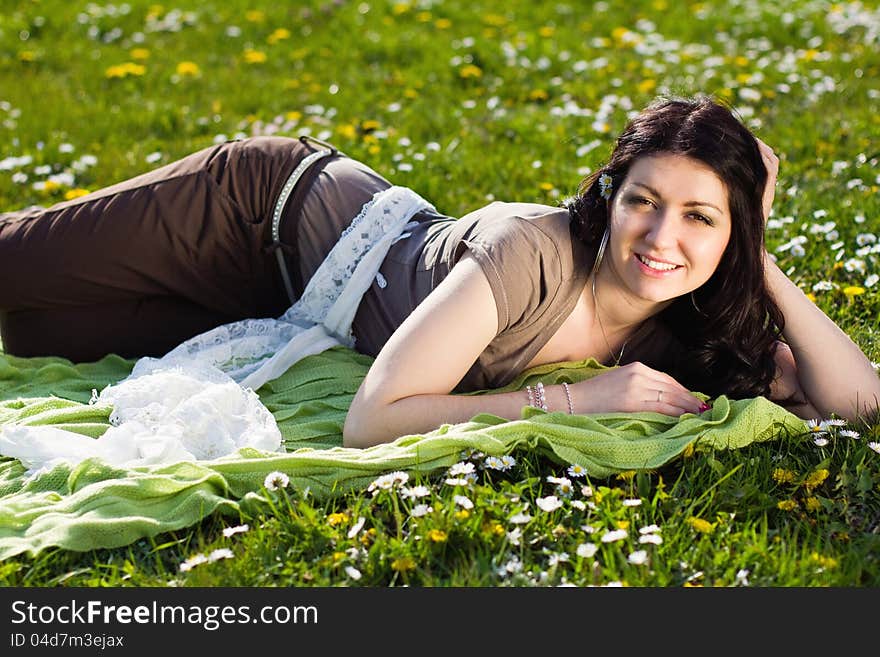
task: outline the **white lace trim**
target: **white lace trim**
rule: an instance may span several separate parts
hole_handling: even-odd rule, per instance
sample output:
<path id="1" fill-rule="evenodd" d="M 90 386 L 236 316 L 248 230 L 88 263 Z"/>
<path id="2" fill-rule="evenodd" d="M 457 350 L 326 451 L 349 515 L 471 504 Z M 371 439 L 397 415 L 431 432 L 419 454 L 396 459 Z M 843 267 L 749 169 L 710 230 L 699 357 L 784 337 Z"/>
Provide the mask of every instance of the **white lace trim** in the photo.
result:
<path id="1" fill-rule="evenodd" d="M 354 346 L 351 326 L 361 298 L 376 277 L 385 255 L 396 240 L 405 238 L 413 214 L 434 207 L 409 188 L 395 186 L 374 195 L 344 232 L 308 283 L 301 298 L 277 319 L 249 319 L 222 325 L 183 342 L 161 358 L 139 358 L 128 378 L 106 388 L 92 401 L 113 406 L 110 429 L 98 440 L 47 427 L 11 426 L 0 428 L 0 454 L 17 458 L 34 474 L 61 461 L 76 463 L 89 456 L 99 456 L 115 465 L 128 466 L 222 458 L 247 445 L 268 451 L 282 451 L 282 438 L 274 419 L 253 391 L 279 376 L 300 359 L 337 345 Z"/>

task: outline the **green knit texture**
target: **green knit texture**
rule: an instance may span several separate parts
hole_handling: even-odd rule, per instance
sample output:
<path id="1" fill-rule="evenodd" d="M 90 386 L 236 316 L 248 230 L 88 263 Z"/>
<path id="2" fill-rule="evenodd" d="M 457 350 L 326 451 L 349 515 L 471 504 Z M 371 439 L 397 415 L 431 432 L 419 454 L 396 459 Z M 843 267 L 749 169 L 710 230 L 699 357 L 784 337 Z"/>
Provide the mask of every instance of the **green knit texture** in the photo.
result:
<path id="1" fill-rule="evenodd" d="M 75 466 L 62 465 L 30 479 L 18 460 L 0 457 L 0 560 L 23 552 L 35 555 L 50 546 L 79 551 L 123 546 L 145 537 L 190 526 L 213 513 L 237 514 L 262 500 L 264 477 L 275 470 L 288 474 L 292 486 L 322 499 L 365 488 L 379 475 L 396 470 L 425 473 L 448 467 L 460 460 L 463 450 L 474 449 L 493 456 L 528 450 L 563 464 L 580 464 L 593 477 L 604 478 L 626 470 L 651 470 L 670 462 L 690 447 L 729 449 L 805 431 L 805 421 L 762 397 L 739 400 L 716 397 L 711 410 L 699 416 L 688 413 L 678 418 L 651 412 L 572 415 L 561 412 L 548 413 L 524 405 L 521 418 L 513 421 L 483 413 L 462 424 L 444 425 L 426 434 L 403 436 L 393 442 L 364 449 L 342 448 L 342 429 L 346 412 L 373 359 L 342 346 L 305 358 L 257 392 L 274 416 L 284 438 L 285 453 L 262 452 L 250 448 L 217 460 L 123 469 L 90 458 Z M 134 362 L 111 356 L 90 364 L 74 364 L 60 358 L 17 358 L 0 353 L 0 423 L 53 426 L 97 438 L 109 427 L 109 407 L 89 404 L 92 393 L 128 375 Z M 534 367 L 501 390 L 476 393 L 505 392 L 543 381 L 545 385 L 584 380 L 606 369 L 592 360 Z"/>

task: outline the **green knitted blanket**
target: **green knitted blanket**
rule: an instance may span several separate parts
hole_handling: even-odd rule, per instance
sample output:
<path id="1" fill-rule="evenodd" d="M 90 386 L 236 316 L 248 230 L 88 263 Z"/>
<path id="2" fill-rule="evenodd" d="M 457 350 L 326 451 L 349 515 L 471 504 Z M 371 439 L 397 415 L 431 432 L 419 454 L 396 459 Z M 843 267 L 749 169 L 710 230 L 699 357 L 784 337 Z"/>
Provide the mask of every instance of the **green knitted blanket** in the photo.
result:
<path id="1" fill-rule="evenodd" d="M 655 468 L 669 462 L 696 441 L 717 448 L 734 448 L 804 430 L 804 421 L 763 397 L 742 400 L 716 399 L 710 412 L 676 418 L 655 413 L 576 415 L 548 413 L 525 406 L 521 419 L 512 422 L 486 413 L 461 424 L 441 426 L 428 434 L 404 436 L 394 442 L 365 449 L 342 448 L 341 431 L 346 411 L 372 359 L 341 346 L 297 362 L 285 375 L 261 387 L 259 397 L 275 417 L 285 441 L 286 453 L 265 453 L 250 449 L 218 460 L 119 470 L 92 458 L 72 467 L 63 465 L 30 479 L 18 460 L 0 457 L 0 560 L 23 552 L 33 555 L 51 546 L 80 551 L 121 546 L 149 536 L 190 526 L 213 512 L 234 514 L 259 499 L 265 476 L 274 470 L 286 473 L 295 487 L 323 498 L 366 487 L 380 474 L 395 470 L 427 472 L 454 464 L 468 447 L 496 456 L 527 448 L 563 464 L 581 464 L 591 476 L 602 478 L 626 470 Z M 98 438 L 107 428 L 110 408 L 87 404 L 93 391 L 126 377 L 134 363 L 111 355 L 95 363 L 74 365 L 59 358 L 17 358 L 0 353 L 0 424 L 49 425 Z M 545 384 L 578 381 L 602 371 L 603 366 L 592 360 L 532 368 L 501 391 L 516 390 L 541 379 Z"/>

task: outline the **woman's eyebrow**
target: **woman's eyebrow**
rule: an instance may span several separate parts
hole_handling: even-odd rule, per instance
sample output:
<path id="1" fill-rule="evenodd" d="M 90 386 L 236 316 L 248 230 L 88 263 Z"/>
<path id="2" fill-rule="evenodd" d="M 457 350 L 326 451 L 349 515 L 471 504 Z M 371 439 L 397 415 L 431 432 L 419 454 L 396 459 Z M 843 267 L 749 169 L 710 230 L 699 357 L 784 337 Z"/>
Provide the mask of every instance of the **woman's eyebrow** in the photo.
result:
<path id="1" fill-rule="evenodd" d="M 699 206 L 712 208 L 721 214 L 724 214 L 722 210 L 713 204 L 705 201 L 689 201 L 684 204 L 685 207 L 692 207 Z M 655 196 L 662 198 L 662 195 L 657 190 L 646 184 L 634 180 L 631 184 L 639 186 L 645 189 Z"/>

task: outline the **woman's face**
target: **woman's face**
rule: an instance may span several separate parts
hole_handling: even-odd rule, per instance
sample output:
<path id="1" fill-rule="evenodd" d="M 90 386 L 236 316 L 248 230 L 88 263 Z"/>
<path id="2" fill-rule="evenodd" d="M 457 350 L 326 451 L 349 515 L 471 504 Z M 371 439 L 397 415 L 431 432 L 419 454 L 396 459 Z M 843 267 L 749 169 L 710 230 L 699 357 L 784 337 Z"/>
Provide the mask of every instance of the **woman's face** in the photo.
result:
<path id="1" fill-rule="evenodd" d="M 727 191 L 721 179 L 707 165 L 686 156 L 670 154 L 656 154 L 639 158 L 633 163 L 613 200 L 610 212 L 610 238 L 605 259 L 617 279 L 638 298 L 654 302 L 667 301 L 695 290 L 711 277 L 719 263 L 730 238 L 731 222 Z"/>

